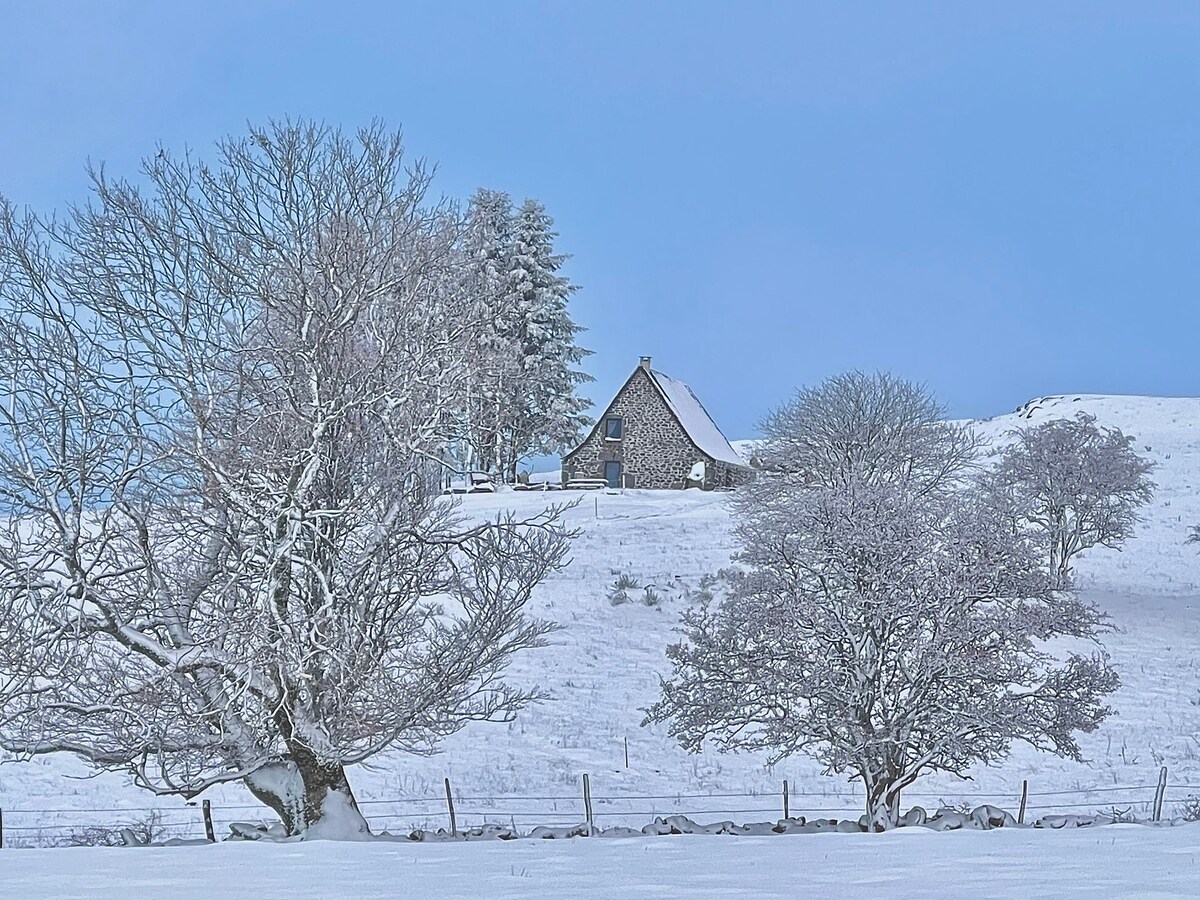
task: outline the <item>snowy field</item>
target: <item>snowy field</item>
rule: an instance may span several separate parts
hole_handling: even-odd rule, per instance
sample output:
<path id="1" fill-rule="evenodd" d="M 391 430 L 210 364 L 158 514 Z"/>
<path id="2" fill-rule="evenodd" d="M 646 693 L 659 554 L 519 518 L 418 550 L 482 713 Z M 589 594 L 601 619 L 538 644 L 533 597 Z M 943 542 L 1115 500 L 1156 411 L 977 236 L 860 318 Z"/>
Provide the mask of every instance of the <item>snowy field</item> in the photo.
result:
<path id="1" fill-rule="evenodd" d="M 897 898 L 961 897 L 1194 897 L 1200 880 L 1200 826 L 1155 829 L 1118 825 L 1095 830 L 960 832 L 937 834 L 918 828 L 877 835 L 821 835 L 768 838 L 690 837 L 435 845 L 314 843 L 303 846 L 238 844 L 145 850 L 85 848 L 0 853 L 0 892 L 6 897 L 104 900 L 154 896 L 190 900 L 237 896 L 262 900 L 361 900 L 366 897 L 606 898 L 648 900 L 792 896 Z"/>
<path id="2" fill-rule="evenodd" d="M 780 782 L 789 780 L 793 815 L 859 816 L 859 789 L 800 757 L 769 768 L 762 757 L 683 753 L 659 727 L 642 728 L 640 709 L 654 702 L 677 618 L 703 574 L 727 564 L 734 549 L 724 495 L 627 491 L 584 495 L 567 518 L 581 530 L 572 565 L 545 585 L 534 610 L 562 626 L 550 645 L 514 663 L 513 678 L 539 683 L 554 696 L 508 725 L 476 725 L 453 737 L 433 758 L 389 756 L 350 771 L 352 784 L 376 831 L 446 827 L 443 777 L 453 784 L 460 827 L 489 821 L 518 826 L 575 824 L 581 820 L 580 776 L 590 773 L 598 825 L 644 825 L 656 815 L 686 813 L 701 821 L 773 821 L 781 816 Z M 1094 886 L 1103 893 L 1176 892 L 1200 882 L 1195 856 L 1200 828 L 1108 828 L 1067 833 L 1034 831 L 938 835 L 919 830 L 884 836 L 829 835 L 762 839 L 717 837 L 492 844 L 281 847 L 233 846 L 155 850 L 136 868 L 125 851 L 90 849 L 0 853 L 0 897 L 16 896 L 5 885 L 22 884 L 21 896 L 104 896 L 70 879 L 112 868 L 137 895 L 169 882 L 192 886 L 173 896 L 212 896 L 214 872 L 256 897 L 282 896 L 286 887 L 267 887 L 278 865 L 292 884 L 330 880 L 315 896 L 364 896 L 381 886 L 413 885 L 411 896 L 460 895 L 451 879 L 476 878 L 469 893 L 502 896 L 562 896 L 596 885 L 622 885 L 623 894 L 591 891 L 604 896 L 672 896 L 662 885 L 688 885 L 686 896 L 724 896 L 812 889 L 913 896 L 948 888 L 993 894 L 1050 892 L 1053 885 Z M 971 779 L 927 778 L 904 797 L 906 807 L 991 803 L 1015 810 L 1022 779 L 1030 781 L 1030 819 L 1047 812 L 1147 815 L 1161 765 L 1169 767 L 1166 816 L 1180 814 L 1188 797 L 1200 795 L 1200 552 L 1184 544 L 1189 524 L 1200 523 L 1200 399 L 1069 396 L 1036 401 L 1018 413 L 977 423 L 993 439 L 1014 427 L 1084 410 L 1136 436 L 1138 451 L 1156 462 L 1157 495 L 1135 537 L 1122 552 L 1091 550 L 1077 567 L 1081 589 L 1110 613 L 1118 630 L 1105 641 L 1123 681 L 1112 703 L 1118 714 L 1081 742 L 1089 762 L 1064 761 L 1017 746 L 1002 766 L 973 770 Z M 198 807 L 153 798 L 116 776 L 89 777 L 83 765 L 65 757 L 0 765 L 0 800 L 8 846 L 71 843 L 97 827 L 148 822 L 161 835 L 202 835 Z M 464 514 L 483 517 L 509 507 L 528 512 L 570 494 L 505 494 L 461 497 Z M 266 811 L 238 788 L 210 791 L 219 833 L 233 820 L 254 820 Z M 611 583 L 622 572 L 654 587 L 662 602 L 646 606 L 641 589 L 617 607 L 608 600 Z M 339 883 L 333 872 L 361 869 L 356 888 Z"/>

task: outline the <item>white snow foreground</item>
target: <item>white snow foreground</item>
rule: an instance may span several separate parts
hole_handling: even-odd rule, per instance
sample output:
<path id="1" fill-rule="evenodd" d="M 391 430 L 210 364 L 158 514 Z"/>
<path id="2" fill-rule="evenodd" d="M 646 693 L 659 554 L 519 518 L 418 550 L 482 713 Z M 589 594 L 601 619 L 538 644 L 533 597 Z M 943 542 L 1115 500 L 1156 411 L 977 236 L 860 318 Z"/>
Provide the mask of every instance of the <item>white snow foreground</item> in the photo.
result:
<path id="1" fill-rule="evenodd" d="M 293 900 L 297 897 L 347 900 L 371 897 L 608 898 L 612 899 L 812 896 L 913 898 L 935 896 L 1130 896 L 1193 897 L 1200 871 L 1200 827 L 1150 829 L 1120 825 L 1105 829 L 1038 832 L 1016 829 L 936 835 L 922 829 L 901 829 L 884 834 L 817 836 L 807 841 L 699 836 L 664 840 L 524 841 L 509 845 L 482 843 L 431 847 L 391 843 L 312 842 L 302 846 L 225 843 L 203 848 L 166 848 L 145 854 L 96 848 L 0 852 L 0 889 L 4 896 L 32 900 L 72 897 L 121 900 L 131 897 L 170 896 L 174 900 L 249 897 L 259 900 Z"/>

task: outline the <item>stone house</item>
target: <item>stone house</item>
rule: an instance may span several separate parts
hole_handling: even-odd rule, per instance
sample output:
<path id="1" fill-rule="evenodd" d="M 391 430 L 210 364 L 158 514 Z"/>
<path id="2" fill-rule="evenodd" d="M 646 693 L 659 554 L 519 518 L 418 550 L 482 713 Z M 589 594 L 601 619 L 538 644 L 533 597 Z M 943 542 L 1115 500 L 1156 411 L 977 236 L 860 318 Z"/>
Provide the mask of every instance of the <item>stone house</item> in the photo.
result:
<path id="1" fill-rule="evenodd" d="M 611 487 L 662 489 L 696 486 L 707 489 L 735 487 L 753 478 L 753 470 L 742 460 L 687 385 L 651 368 L 651 359 L 643 356 L 638 366 L 618 392 L 585 440 L 563 458 L 563 485 L 573 480 L 602 479 Z"/>

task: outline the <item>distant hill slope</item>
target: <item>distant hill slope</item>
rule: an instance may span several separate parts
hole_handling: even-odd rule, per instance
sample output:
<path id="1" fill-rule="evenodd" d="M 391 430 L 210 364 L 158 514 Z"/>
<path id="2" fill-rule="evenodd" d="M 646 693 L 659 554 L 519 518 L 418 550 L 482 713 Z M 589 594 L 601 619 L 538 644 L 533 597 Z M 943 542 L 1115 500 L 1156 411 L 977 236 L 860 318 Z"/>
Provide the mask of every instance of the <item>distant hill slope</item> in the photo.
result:
<path id="1" fill-rule="evenodd" d="M 1129 590 L 1167 594 L 1188 594 L 1200 591 L 1200 556 L 1195 545 L 1185 545 L 1190 524 L 1200 524 L 1200 398 L 1170 398 L 1112 395 L 1067 394 L 1033 399 L 1011 413 L 972 423 L 982 436 L 1000 445 L 1013 429 L 1037 425 L 1056 418 L 1070 418 L 1081 412 L 1095 416 L 1098 424 L 1118 428 L 1135 438 L 1136 451 L 1156 465 L 1153 476 L 1156 486 L 1154 501 L 1143 511 L 1144 520 L 1121 552 L 1099 548 L 1086 552 L 1078 568 L 1081 585 L 1098 589 Z"/>

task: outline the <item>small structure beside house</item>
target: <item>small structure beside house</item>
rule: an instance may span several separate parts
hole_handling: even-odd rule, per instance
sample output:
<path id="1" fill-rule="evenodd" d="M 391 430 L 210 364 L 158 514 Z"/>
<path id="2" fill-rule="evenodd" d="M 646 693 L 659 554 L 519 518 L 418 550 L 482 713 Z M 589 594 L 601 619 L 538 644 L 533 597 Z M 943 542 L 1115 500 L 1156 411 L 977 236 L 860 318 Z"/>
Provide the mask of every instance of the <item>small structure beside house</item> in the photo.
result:
<path id="1" fill-rule="evenodd" d="M 735 487 L 753 478 L 753 470 L 743 461 L 687 385 L 651 368 L 651 357 L 642 357 L 638 366 L 618 392 L 583 442 L 563 458 L 563 484 L 586 483 L 601 479 L 610 487 L 661 489 L 696 487 L 707 489 Z"/>

